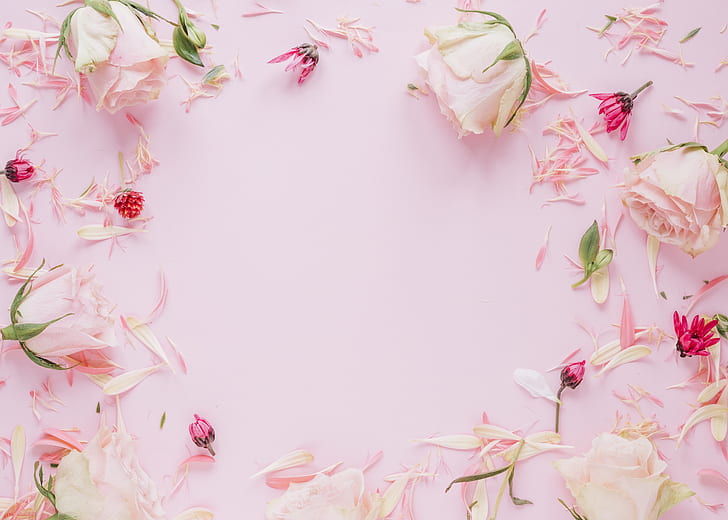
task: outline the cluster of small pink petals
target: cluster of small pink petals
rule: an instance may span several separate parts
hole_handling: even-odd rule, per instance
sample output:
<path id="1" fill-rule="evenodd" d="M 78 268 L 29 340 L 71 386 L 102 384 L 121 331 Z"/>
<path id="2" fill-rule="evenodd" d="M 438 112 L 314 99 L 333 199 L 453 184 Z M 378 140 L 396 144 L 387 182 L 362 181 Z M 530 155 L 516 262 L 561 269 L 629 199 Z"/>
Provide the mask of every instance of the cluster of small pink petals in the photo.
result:
<path id="1" fill-rule="evenodd" d="M 601 101 L 598 110 L 599 114 L 603 115 L 606 122 L 606 130 L 609 133 L 620 128 L 620 139 L 624 140 L 627 134 L 631 117 L 632 107 L 632 102 L 628 94 L 621 92 L 615 93 L 607 93 L 591 94 L 591 96 Z"/>
<path id="2" fill-rule="evenodd" d="M 574 91 L 568 90 L 568 86 L 561 78 L 558 74 L 549 67 L 550 62 L 541 63 L 531 60 L 531 68 L 533 76 L 533 80 L 526 100 L 521 108 L 524 112 L 532 111 L 543 106 L 547 102 L 553 98 L 560 99 L 573 98 L 588 91 L 584 90 Z"/>
<path id="3" fill-rule="evenodd" d="M 640 402 L 644 399 L 661 408 L 664 408 L 664 402 L 646 390 L 634 385 L 629 384 L 627 390 L 627 395 L 613 391 L 613 395 L 619 399 L 624 404 L 636 410 L 640 416 L 645 416 L 641 408 Z"/>
<path id="4" fill-rule="evenodd" d="M 246 12 L 242 14 L 242 17 L 256 17 L 271 14 L 283 14 L 283 11 L 270 8 L 258 2 L 254 3 L 258 8 L 257 10 L 251 11 Z"/>
<path id="5" fill-rule="evenodd" d="M 291 49 L 284 53 L 269 60 L 268 63 L 278 63 L 290 60 L 290 63 L 285 67 L 285 72 L 300 69 L 300 74 L 298 80 L 299 85 L 303 83 L 315 69 L 319 59 L 318 48 L 316 44 L 304 43 Z"/>
<path id="6" fill-rule="evenodd" d="M 368 53 L 375 53 L 379 51 L 378 47 L 374 43 L 373 35 L 374 27 L 371 27 L 359 25 L 360 18 L 341 17 L 337 19 L 337 24 L 336 28 L 326 28 L 309 19 L 306 20 L 321 37 L 314 36 L 307 26 L 305 30 L 316 44 L 324 48 L 329 48 L 329 45 L 325 38 L 330 37 L 347 40 L 349 43 L 354 54 L 358 57 L 363 57 L 365 51 Z"/>
<path id="7" fill-rule="evenodd" d="M 224 83 L 230 79 L 230 75 L 226 71 L 223 65 L 211 69 L 211 71 L 220 70 L 221 72 L 212 76 L 209 71 L 200 81 L 192 82 L 181 76 L 180 77 L 188 87 L 189 93 L 188 98 L 179 103 L 185 107 L 186 114 L 190 111 L 193 102 L 199 99 L 205 99 L 214 98 L 218 96 L 224 87 Z M 242 77 L 239 67 L 237 55 L 233 64 L 233 69 L 236 77 Z"/>
<path id="8" fill-rule="evenodd" d="M 549 199 L 548 203 L 563 201 L 584 205 L 585 201 L 576 193 L 569 193 L 566 185 L 583 178 L 599 173 L 598 169 L 585 166 L 588 160 L 586 152 L 590 148 L 585 141 L 583 133 L 579 131 L 580 124 L 571 117 L 560 116 L 543 130 L 543 135 L 554 135 L 557 139 L 556 146 L 551 149 L 547 148 L 544 158 L 537 158 L 531 149 L 532 161 L 532 177 L 531 190 L 537 184 L 550 184 L 556 192 L 556 197 Z M 592 137 L 602 131 L 596 124 L 591 130 L 584 130 Z"/>
<path id="9" fill-rule="evenodd" d="M 676 347 L 681 357 L 704 356 L 710 356 L 708 348 L 720 341 L 720 337 L 715 337 L 713 329 L 718 324 L 718 320 L 708 320 L 696 314 L 690 322 L 686 316 L 682 316 L 675 310 L 673 317 L 674 327 L 677 339 Z"/>
<path id="10" fill-rule="evenodd" d="M 700 142 L 699 133 L 701 125 L 712 126 L 716 128 L 721 127 L 726 119 L 728 119 L 728 102 L 721 96 L 714 96 L 705 101 L 690 101 L 679 96 L 673 96 L 679 101 L 688 107 L 695 111 L 695 117 L 692 140 Z M 684 119 L 684 113 L 682 110 L 665 106 L 664 108 L 667 113 L 680 119 Z"/>
<path id="11" fill-rule="evenodd" d="M 672 62 L 684 67 L 693 66 L 683 60 L 681 47 L 676 53 L 660 46 L 669 24 L 656 16 L 662 1 L 643 7 L 624 8 L 620 14 L 614 15 L 616 19 L 608 29 L 588 27 L 593 31 L 598 33 L 600 37 L 605 37 L 612 45 L 605 55 L 605 59 L 613 52 L 628 48 L 627 52 L 623 59 L 622 64 L 626 63 L 635 50 L 654 55 Z"/>

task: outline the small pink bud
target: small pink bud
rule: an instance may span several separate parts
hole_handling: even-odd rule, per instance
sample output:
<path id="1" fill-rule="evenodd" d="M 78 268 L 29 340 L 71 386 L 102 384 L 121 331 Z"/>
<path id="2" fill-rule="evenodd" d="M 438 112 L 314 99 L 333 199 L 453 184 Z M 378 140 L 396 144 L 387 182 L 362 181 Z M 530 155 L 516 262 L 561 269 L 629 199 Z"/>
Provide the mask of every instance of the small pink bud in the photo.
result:
<path id="1" fill-rule="evenodd" d="M 208 449 L 211 455 L 215 457 L 215 453 L 212 447 L 212 445 L 215 439 L 215 431 L 208 421 L 194 413 L 195 421 L 189 425 L 189 432 L 193 441 L 197 446 Z"/>
<path id="2" fill-rule="evenodd" d="M 561 374 L 561 383 L 563 387 L 567 387 L 574 389 L 582 382 L 585 374 L 585 361 L 572 363 L 563 368 Z"/>
<path id="3" fill-rule="evenodd" d="M 15 158 L 7 162 L 4 172 L 3 172 L 11 182 L 19 182 L 31 178 L 35 172 L 35 168 L 32 163 L 31 163 L 23 157 L 20 151 L 18 151 Z"/>

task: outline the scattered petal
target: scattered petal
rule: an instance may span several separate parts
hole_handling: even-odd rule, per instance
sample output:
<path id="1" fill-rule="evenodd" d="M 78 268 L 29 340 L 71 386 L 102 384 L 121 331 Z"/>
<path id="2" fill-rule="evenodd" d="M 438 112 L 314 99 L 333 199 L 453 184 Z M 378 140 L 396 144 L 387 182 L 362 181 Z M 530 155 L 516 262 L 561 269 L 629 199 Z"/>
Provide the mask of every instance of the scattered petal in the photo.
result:
<path id="1" fill-rule="evenodd" d="M 555 402 L 559 401 L 555 393 L 546 380 L 543 374 L 535 370 L 519 368 L 514 370 L 513 377 L 516 383 L 527 391 L 534 397 L 544 398 Z"/>

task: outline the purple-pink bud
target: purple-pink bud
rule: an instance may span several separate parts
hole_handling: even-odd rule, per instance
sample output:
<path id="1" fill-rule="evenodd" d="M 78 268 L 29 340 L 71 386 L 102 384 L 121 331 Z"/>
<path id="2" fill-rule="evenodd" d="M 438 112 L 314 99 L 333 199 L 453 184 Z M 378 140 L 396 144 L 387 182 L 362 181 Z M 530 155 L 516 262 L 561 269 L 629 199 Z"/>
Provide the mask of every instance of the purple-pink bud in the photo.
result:
<path id="1" fill-rule="evenodd" d="M 31 178 L 36 170 L 33 164 L 24 158 L 20 151 L 18 151 L 15 158 L 7 162 L 4 172 L 3 172 L 11 182 L 19 182 Z"/>
<path id="2" fill-rule="evenodd" d="M 215 430 L 207 420 L 195 414 L 194 415 L 195 421 L 189 425 L 189 432 L 193 441 L 197 446 L 208 449 L 211 455 L 215 457 L 215 453 L 212 447 L 212 445 L 215 439 Z"/>
<path id="3" fill-rule="evenodd" d="M 562 387 L 568 387 L 574 389 L 582 382 L 585 374 L 585 361 L 572 363 L 563 368 L 561 372 L 561 381 Z"/>

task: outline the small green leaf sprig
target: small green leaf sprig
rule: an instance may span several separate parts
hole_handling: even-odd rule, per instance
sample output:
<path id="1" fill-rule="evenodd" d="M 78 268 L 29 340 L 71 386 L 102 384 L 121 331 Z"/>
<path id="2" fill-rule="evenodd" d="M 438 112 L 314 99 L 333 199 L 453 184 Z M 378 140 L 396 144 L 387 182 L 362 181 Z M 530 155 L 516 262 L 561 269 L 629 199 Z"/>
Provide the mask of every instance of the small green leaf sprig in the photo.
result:
<path id="1" fill-rule="evenodd" d="M 56 511 L 53 515 L 47 518 L 46 520 L 76 520 L 72 516 L 58 512 L 56 505 L 56 496 L 52 489 L 54 480 L 52 474 L 45 485 L 43 481 L 44 480 L 43 467 L 37 460 L 34 465 L 34 480 L 38 492 L 48 500 Z"/>
<path id="2" fill-rule="evenodd" d="M 490 520 L 495 520 L 506 485 L 508 486 L 509 495 L 514 505 L 520 506 L 534 503 L 529 500 L 519 498 L 513 495 L 513 482 L 515 471 L 515 467 L 518 460 L 524 444 L 523 439 L 519 443 L 511 464 L 495 470 L 485 473 L 465 476 L 453 480 L 445 490 L 446 494 L 454 484 L 463 483 L 467 483 L 486 479 L 506 472 L 506 475 L 496 499 L 496 501 L 492 515 L 490 516 Z M 470 505 L 470 510 L 476 504 L 474 503 Z"/>
<path id="3" fill-rule="evenodd" d="M 132 0 L 84 0 L 85 6 L 91 7 L 101 14 L 112 18 L 120 25 L 119 21 L 114 13 L 110 2 L 114 1 L 123 4 L 135 13 L 149 35 L 156 39 L 155 33 L 144 21 L 141 17 L 144 16 L 156 20 L 165 21 L 174 27 L 172 38 L 174 49 L 178 56 L 192 64 L 202 67 L 204 66 L 198 51 L 206 46 L 206 34 L 192 22 L 180 0 L 174 0 L 178 10 L 178 22 L 171 21 L 148 8 Z M 70 30 L 71 19 L 79 8 L 76 8 L 67 15 L 61 26 L 55 60 L 57 59 L 63 49 L 67 57 L 72 59 L 67 40 Z"/>
<path id="4" fill-rule="evenodd" d="M 587 518 L 581 515 L 576 511 L 575 507 L 569 507 L 563 500 L 559 498 L 558 500 L 564 507 L 570 513 L 574 519 L 575 520 L 587 520 Z"/>
<path id="5" fill-rule="evenodd" d="M 598 226 L 595 220 L 584 234 L 581 239 L 579 247 L 579 256 L 583 266 L 584 274 L 583 279 L 571 285 L 573 289 L 586 282 L 597 271 L 601 268 L 606 266 L 613 260 L 613 251 L 610 249 L 599 249 L 600 237 Z"/>
<path id="6" fill-rule="evenodd" d="M 66 367 L 40 356 L 28 348 L 25 342 L 43 333 L 48 326 L 72 314 L 73 313 L 69 313 L 44 323 L 19 323 L 18 320 L 22 315 L 20 311 L 20 306 L 30 293 L 32 289 L 32 281 L 43 266 L 45 262 L 43 261 L 39 267 L 32 273 L 19 289 L 10 306 L 10 325 L 0 329 L 0 336 L 5 340 L 11 340 L 18 341 L 21 348 L 31 361 L 42 367 L 55 370 L 66 370 L 73 367 Z M 62 266 L 58 265 L 50 269 L 51 271 Z"/>
<path id="7" fill-rule="evenodd" d="M 526 55 L 525 51 L 513 28 L 506 18 L 494 12 L 477 10 L 467 10 L 456 8 L 457 11 L 465 13 L 476 13 L 491 17 L 494 19 L 482 23 L 489 25 L 502 25 L 508 28 L 514 36 L 515 40 L 507 44 L 491 64 L 481 71 L 485 72 L 501 61 L 512 61 L 518 59 L 523 59 L 526 66 L 526 75 L 524 79 L 523 91 L 518 103 L 509 117 L 504 127 L 509 125 L 513 121 L 517 115 L 519 110 L 525 102 L 531 87 L 533 79 L 533 75 L 530 61 Z"/>

